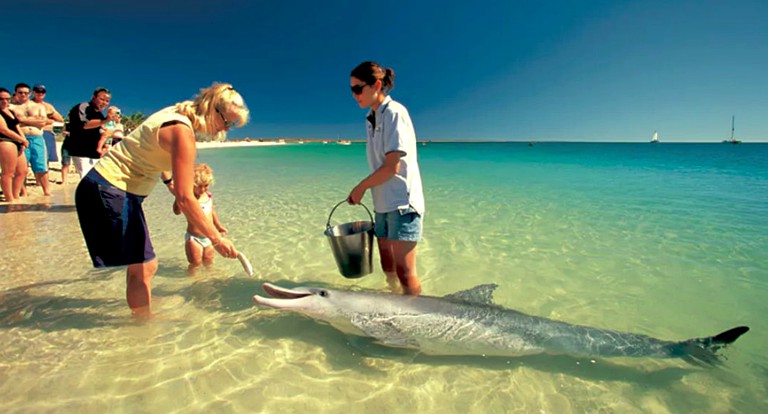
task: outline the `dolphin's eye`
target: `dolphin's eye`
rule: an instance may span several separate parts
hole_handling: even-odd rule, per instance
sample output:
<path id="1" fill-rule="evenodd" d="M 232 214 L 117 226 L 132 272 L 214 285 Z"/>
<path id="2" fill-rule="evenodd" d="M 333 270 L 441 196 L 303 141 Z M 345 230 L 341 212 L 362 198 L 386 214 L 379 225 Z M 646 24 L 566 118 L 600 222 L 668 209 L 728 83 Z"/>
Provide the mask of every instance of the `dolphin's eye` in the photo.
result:
<path id="1" fill-rule="evenodd" d="M 319 293 L 320 296 L 323 297 L 328 297 L 328 292 L 324 290 L 320 290 Z"/>

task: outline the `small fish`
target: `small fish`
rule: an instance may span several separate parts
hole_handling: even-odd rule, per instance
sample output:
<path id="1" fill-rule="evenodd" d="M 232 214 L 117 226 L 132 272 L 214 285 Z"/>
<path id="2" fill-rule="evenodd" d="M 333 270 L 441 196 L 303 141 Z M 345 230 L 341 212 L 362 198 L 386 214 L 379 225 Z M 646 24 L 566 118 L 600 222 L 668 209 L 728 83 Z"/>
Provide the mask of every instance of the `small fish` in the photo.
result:
<path id="1" fill-rule="evenodd" d="M 253 276 L 254 272 L 253 273 L 253 268 L 251 264 L 244 254 L 240 251 L 237 256 L 238 259 L 243 267 L 245 271 L 249 276 Z"/>

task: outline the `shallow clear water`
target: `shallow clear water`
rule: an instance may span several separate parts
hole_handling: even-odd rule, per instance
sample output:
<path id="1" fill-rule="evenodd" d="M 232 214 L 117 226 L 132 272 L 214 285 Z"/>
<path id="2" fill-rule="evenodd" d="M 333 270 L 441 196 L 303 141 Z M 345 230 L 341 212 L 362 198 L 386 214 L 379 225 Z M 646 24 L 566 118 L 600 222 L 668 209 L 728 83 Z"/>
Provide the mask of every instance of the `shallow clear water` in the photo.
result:
<path id="1" fill-rule="evenodd" d="M 247 277 L 238 262 L 217 257 L 214 267 L 188 277 L 183 247 L 184 219 L 171 214 L 171 196 L 159 186 L 144 205 L 161 265 L 153 284 L 156 318 L 144 323 L 131 321 L 124 300 L 124 269 L 91 270 L 73 207 L 74 185 L 56 195 L 49 207 L 27 207 L 12 214 L 0 214 L 0 238 L 4 252 L 0 275 L 0 412 L 414 412 L 740 412 L 756 412 L 768 409 L 768 322 L 768 145 L 678 144 L 457 144 L 432 143 L 418 147 L 427 203 L 424 240 L 419 245 L 418 269 L 425 294 L 440 296 L 487 282 L 499 284 L 494 298 L 501 306 L 572 323 L 639 333 L 670 340 L 712 335 L 743 324 L 753 329 L 722 353 L 728 358 L 720 368 L 701 369 L 676 360 L 575 358 L 568 356 L 536 356 L 509 358 L 438 357 L 373 346 L 303 317 L 255 307 L 251 300 L 262 282 L 384 290 L 385 282 L 380 270 L 359 280 L 340 277 L 323 232 L 331 210 L 367 172 L 363 145 L 314 144 L 202 150 L 198 157 L 215 169 L 215 206 L 236 247 L 247 255 L 256 269 L 256 277 Z M 342 205 L 333 216 L 332 224 L 366 217 L 363 208 Z"/>

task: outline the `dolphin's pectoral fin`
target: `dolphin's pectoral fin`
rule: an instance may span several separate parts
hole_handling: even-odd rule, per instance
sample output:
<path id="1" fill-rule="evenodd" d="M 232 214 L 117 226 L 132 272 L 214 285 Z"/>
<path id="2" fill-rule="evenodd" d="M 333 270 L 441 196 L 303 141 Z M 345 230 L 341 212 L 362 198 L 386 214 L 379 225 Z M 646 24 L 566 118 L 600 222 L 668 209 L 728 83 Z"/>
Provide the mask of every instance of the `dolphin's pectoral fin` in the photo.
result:
<path id="1" fill-rule="evenodd" d="M 361 330 L 364 334 L 375 339 L 378 344 L 392 347 L 409 348 L 418 348 L 418 342 L 402 334 L 391 319 L 381 318 L 373 318 L 369 316 L 361 316 L 351 318 L 350 322 L 357 328 Z"/>
<path id="2" fill-rule="evenodd" d="M 473 288 L 461 291 L 445 296 L 444 299 L 455 301 L 488 305 L 493 305 L 493 293 L 498 286 L 495 284 L 484 284 L 473 287 Z"/>

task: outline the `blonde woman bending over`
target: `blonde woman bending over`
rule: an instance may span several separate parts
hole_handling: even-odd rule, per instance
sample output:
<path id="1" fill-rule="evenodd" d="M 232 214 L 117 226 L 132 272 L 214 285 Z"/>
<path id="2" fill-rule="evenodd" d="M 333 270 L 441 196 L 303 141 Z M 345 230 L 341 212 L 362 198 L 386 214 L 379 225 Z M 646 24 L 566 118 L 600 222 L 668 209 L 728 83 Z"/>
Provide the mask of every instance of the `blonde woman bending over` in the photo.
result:
<path id="1" fill-rule="evenodd" d="M 79 184 L 76 191 L 75 202 L 81 227 L 94 267 L 127 266 L 127 282 L 126 297 L 133 314 L 140 317 L 149 316 L 151 312 L 151 280 L 158 268 L 158 263 L 150 238 L 141 204 L 160 180 L 172 188 L 176 206 L 190 224 L 199 230 L 199 235 L 209 239 L 214 250 L 225 258 L 234 258 L 238 255 L 233 243 L 224 237 L 208 218 L 201 207 L 194 190 L 194 169 L 196 154 L 196 135 L 224 135 L 231 127 L 242 126 L 249 121 L 249 112 L 241 95 L 228 84 L 216 84 L 203 90 L 191 101 L 185 101 L 163 109 L 150 116 L 118 145 L 105 154 Z"/>

